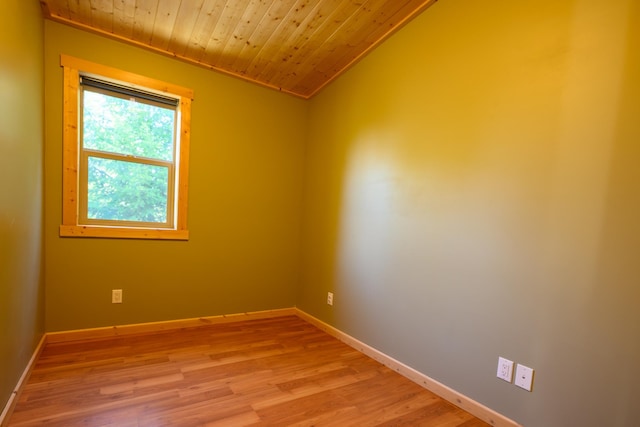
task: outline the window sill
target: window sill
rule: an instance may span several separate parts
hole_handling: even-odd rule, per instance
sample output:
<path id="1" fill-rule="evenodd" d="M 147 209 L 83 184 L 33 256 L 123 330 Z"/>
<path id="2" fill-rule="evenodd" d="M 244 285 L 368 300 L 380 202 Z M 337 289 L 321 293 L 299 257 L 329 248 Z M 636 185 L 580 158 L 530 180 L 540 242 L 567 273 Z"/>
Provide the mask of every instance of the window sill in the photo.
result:
<path id="1" fill-rule="evenodd" d="M 189 240 L 189 230 L 153 229 L 133 228 L 111 227 L 81 226 L 76 226 L 60 225 L 60 237 L 78 237 L 101 238 L 132 239 L 178 240 Z"/>

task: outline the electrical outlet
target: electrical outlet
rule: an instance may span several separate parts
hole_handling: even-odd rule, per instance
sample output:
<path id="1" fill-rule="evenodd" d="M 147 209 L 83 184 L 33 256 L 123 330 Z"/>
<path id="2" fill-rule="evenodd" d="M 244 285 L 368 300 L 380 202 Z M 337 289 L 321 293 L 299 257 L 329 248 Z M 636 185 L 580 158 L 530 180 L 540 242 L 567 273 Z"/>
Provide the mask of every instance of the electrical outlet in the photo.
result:
<path id="1" fill-rule="evenodd" d="M 333 304 L 333 298 L 334 296 L 332 292 L 328 292 L 327 295 L 327 304 L 332 306 Z"/>
<path id="2" fill-rule="evenodd" d="M 513 368 L 514 362 L 505 358 L 499 357 L 498 365 L 497 370 L 497 377 L 507 382 L 511 383 L 513 374 Z"/>
<path id="3" fill-rule="evenodd" d="M 516 368 L 515 379 L 515 385 L 528 391 L 532 391 L 532 386 L 534 371 L 533 369 L 523 365 L 518 364 Z"/>
<path id="4" fill-rule="evenodd" d="M 112 290 L 112 303 L 117 304 L 119 304 L 123 302 L 123 293 L 122 289 L 116 289 Z"/>

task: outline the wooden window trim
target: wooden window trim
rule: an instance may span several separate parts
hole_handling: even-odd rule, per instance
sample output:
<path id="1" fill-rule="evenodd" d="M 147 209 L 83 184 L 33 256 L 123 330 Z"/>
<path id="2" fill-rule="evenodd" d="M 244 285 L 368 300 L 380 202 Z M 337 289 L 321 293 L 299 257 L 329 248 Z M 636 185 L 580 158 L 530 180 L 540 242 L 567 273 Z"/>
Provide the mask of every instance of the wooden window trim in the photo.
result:
<path id="1" fill-rule="evenodd" d="M 187 227 L 188 183 L 189 167 L 189 154 L 192 90 L 168 83 L 61 54 L 61 64 L 64 76 L 63 103 L 63 140 L 62 221 L 59 232 L 61 237 L 79 237 L 184 240 L 190 239 Z M 179 97 L 180 101 L 179 129 L 180 137 L 179 151 L 177 150 L 178 179 L 175 188 L 178 194 L 175 204 L 176 210 L 175 228 L 170 229 L 164 228 L 142 227 L 80 225 L 78 208 L 79 184 L 78 176 L 79 170 L 79 96 L 79 79 L 81 74 L 93 75 L 124 82 L 134 88 L 151 89 L 157 92 Z"/>

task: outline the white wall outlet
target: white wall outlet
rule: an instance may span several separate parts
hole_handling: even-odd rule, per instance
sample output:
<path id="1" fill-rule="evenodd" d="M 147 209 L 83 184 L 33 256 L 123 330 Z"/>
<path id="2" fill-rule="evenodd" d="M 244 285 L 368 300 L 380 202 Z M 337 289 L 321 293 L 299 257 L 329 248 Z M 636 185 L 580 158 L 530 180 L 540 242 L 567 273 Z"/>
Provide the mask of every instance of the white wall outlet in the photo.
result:
<path id="1" fill-rule="evenodd" d="M 497 370 L 497 377 L 507 382 L 511 383 L 513 374 L 513 368 L 514 362 L 510 360 L 506 359 L 502 357 L 499 357 L 498 365 Z"/>
<path id="2" fill-rule="evenodd" d="M 113 289 L 112 292 L 112 303 L 117 304 L 119 304 L 123 302 L 123 293 L 122 289 Z"/>
<path id="3" fill-rule="evenodd" d="M 518 364 L 516 368 L 515 379 L 515 385 L 528 391 L 532 391 L 532 386 L 534 371 L 533 369 L 523 365 Z"/>
<path id="4" fill-rule="evenodd" d="M 332 292 L 328 292 L 327 295 L 327 304 L 332 306 L 333 304 L 333 298 L 334 296 Z"/>

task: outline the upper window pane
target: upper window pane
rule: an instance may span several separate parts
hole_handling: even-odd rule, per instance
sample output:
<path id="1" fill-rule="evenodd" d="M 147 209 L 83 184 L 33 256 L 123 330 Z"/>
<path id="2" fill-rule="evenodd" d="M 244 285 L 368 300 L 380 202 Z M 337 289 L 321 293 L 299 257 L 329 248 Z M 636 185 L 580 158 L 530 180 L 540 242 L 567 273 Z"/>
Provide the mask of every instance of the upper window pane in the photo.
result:
<path id="1" fill-rule="evenodd" d="M 174 137 L 176 113 L 174 108 L 161 106 L 135 98 L 128 98 L 106 94 L 88 87 L 83 92 L 83 144 L 84 148 L 125 155 L 170 161 L 174 160 Z"/>

